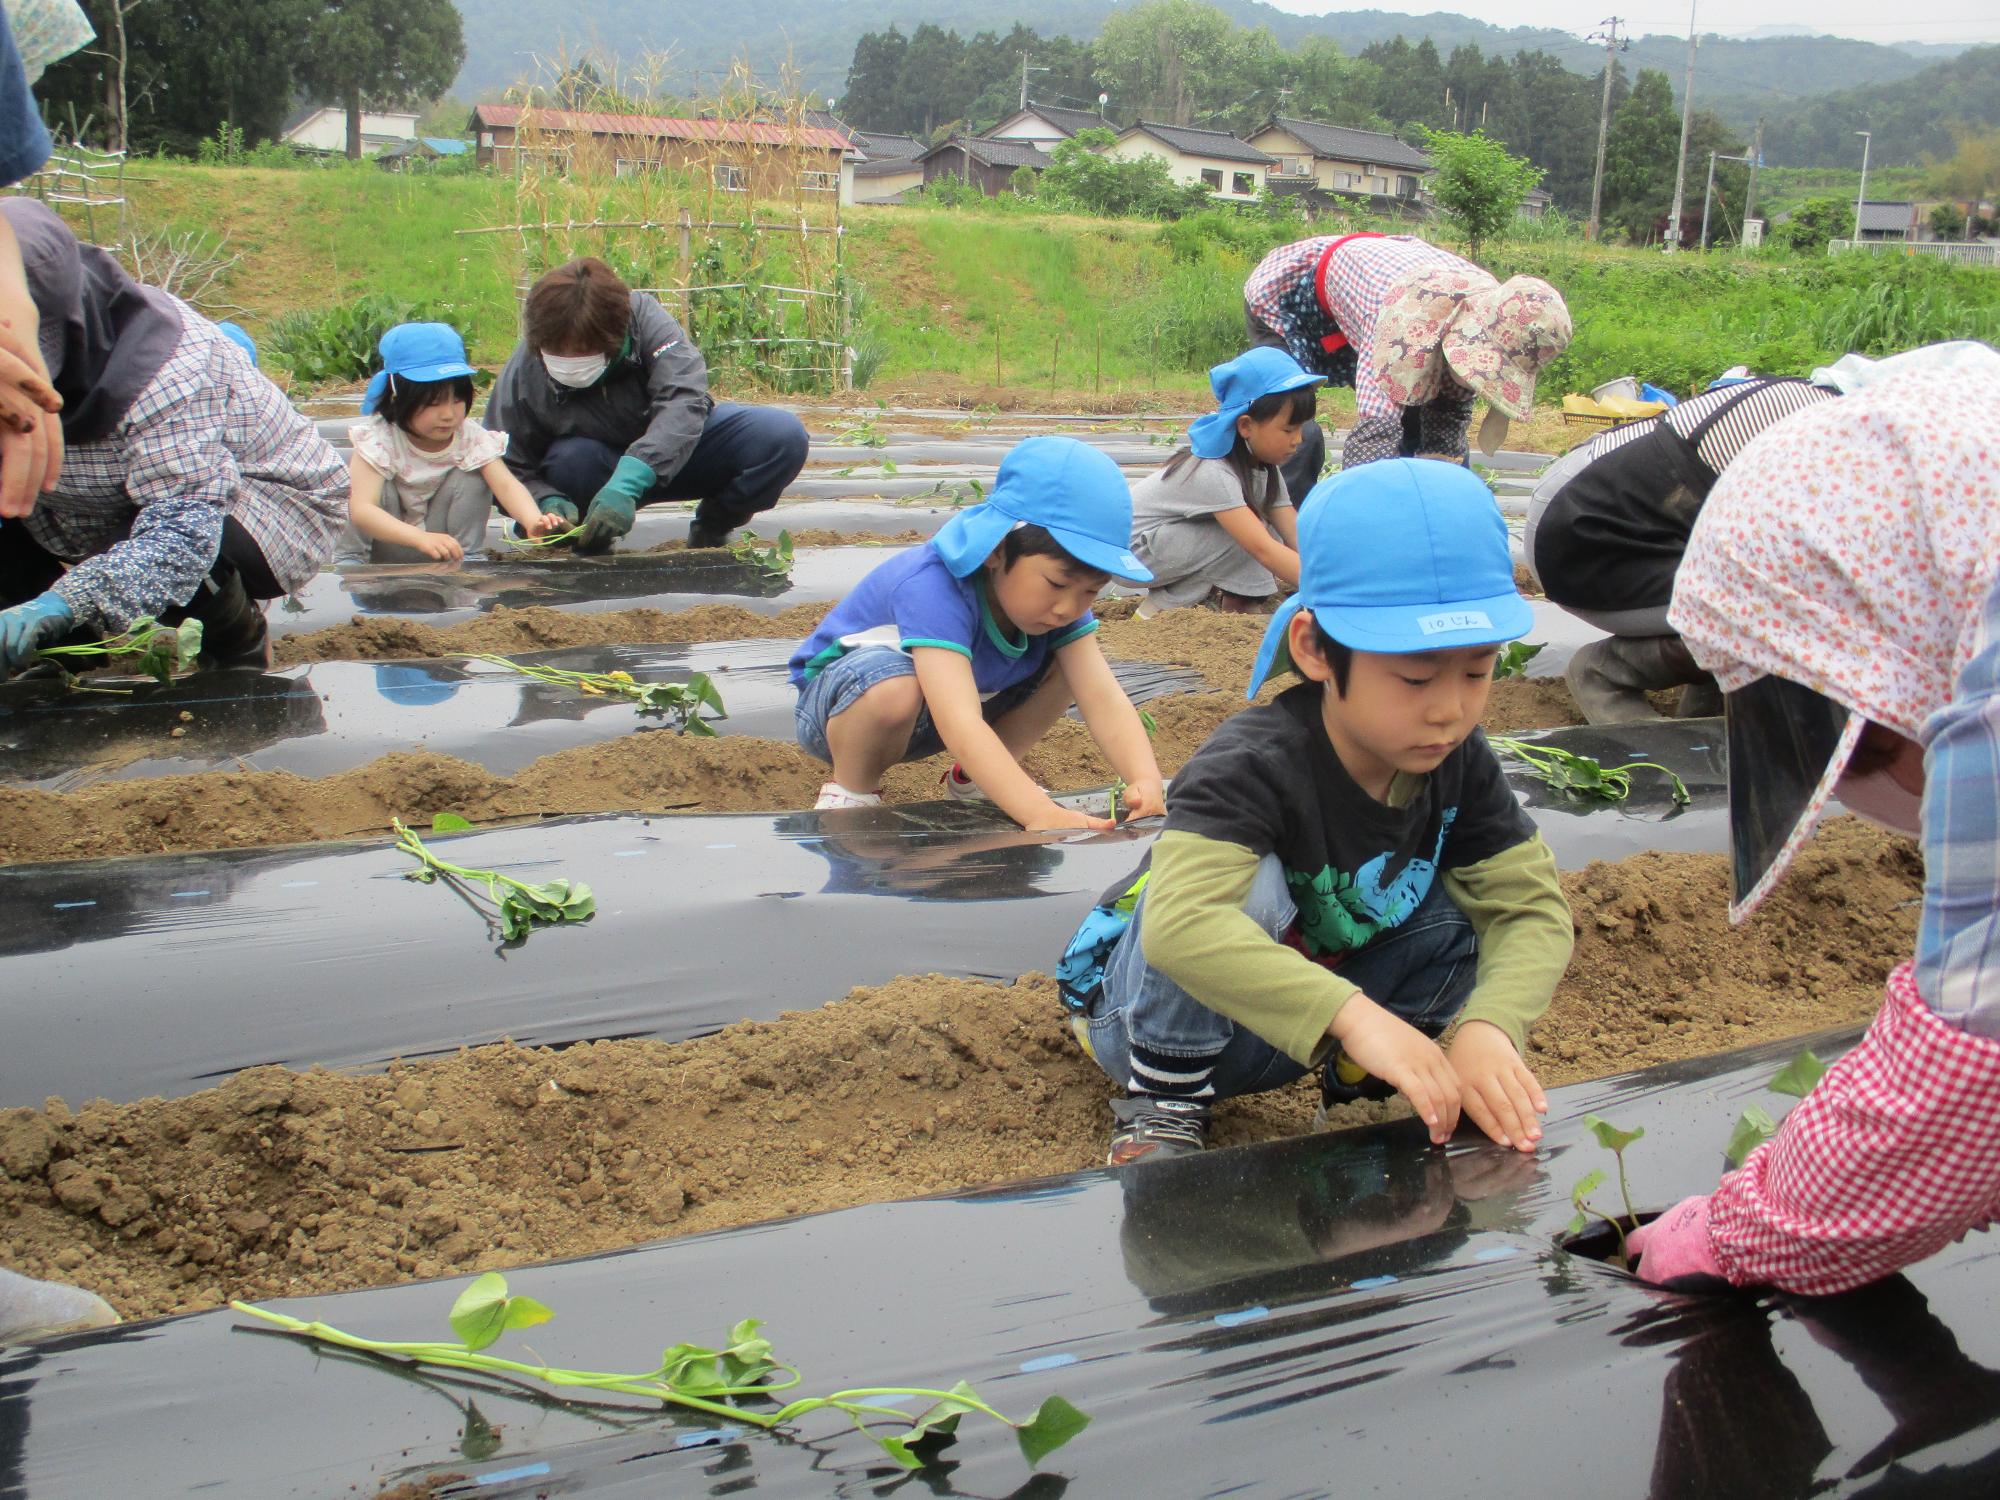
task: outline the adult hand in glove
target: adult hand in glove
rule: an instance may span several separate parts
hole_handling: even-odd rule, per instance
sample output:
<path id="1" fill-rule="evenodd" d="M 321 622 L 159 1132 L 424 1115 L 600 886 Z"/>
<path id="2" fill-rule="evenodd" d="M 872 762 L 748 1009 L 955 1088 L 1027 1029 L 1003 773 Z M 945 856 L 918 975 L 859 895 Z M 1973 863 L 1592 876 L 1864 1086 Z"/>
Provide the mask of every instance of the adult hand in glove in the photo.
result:
<path id="1" fill-rule="evenodd" d="M 574 544 L 578 553 L 608 551 L 614 541 L 632 530 L 639 500 L 654 485 L 654 471 L 643 462 L 628 455 L 620 459 L 610 478 L 591 501 L 583 521 L 583 529 Z"/>
<path id="2" fill-rule="evenodd" d="M 34 599 L 0 612 L 0 680 L 33 664 L 40 649 L 58 639 L 75 621 L 69 605 L 55 592 L 46 592 Z"/>
<path id="3" fill-rule="evenodd" d="M 1729 1285 L 1715 1256 L 1709 1236 L 1709 1198 L 1705 1195 L 1686 1198 L 1651 1222 L 1631 1232 L 1626 1239 L 1629 1252 L 1638 1258 L 1633 1272 L 1642 1280 L 1675 1291 L 1726 1291 Z"/>
<path id="4" fill-rule="evenodd" d="M 550 519 L 544 523 L 543 529 L 534 534 L 539 535 L 571 530 L 578 525 L 580 517 L 576 504 L 559 494 L 540 498 L 536 503 L 543 516 Z M 516 536 L 525 536 L 529 534 L 518 521 L 514 527 Z"/>

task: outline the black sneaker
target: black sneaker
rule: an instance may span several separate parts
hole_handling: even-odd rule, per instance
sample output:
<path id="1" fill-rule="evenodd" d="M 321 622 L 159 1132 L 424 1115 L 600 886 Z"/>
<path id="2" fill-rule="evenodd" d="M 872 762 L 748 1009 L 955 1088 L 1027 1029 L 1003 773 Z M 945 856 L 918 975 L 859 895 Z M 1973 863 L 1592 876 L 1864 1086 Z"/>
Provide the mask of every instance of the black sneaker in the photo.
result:
<path id="1" fill-rule="evenodd" d="M 693 550 L 720 549 L 729 545 L 731 528 L 727 523 L 719 524 L 698 518 L 691 523 L 688 538 L 688 549 Z"/>
<path id="2" fill-rule="evenodd" d="M 1116 1123 L 1107 1157 L 1107 1164 L 1122 1165 L 1153 1159 L 1165 1159 L 1195 1154 L 1205 1149 L 1210 1116 L 1210 1105 L 1199 1101 L 1141 1095 L 1110 1101 Z"/>
<path id="3" fill-rule="evenodd" d="M 1394 1087 L 1368 1072 L 1341 1050 L 1337 1049 L 1324 1065 L 1322 1076 L 1322 1100 L 1315 1117 L 1315 1128 L 1324 1128 L 1327 1123 L 1328 1112 L 1335 1107 L 1363 1100 L 1385 1100 L 1396 1096 Z"/>

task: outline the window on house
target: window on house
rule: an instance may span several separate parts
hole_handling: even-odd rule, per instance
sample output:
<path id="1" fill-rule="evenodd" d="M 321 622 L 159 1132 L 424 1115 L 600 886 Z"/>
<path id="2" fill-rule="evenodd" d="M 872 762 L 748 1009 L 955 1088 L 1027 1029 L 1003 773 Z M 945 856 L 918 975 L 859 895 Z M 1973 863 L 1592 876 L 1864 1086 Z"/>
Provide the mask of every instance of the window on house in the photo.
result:
<path id="1" fill-rule="evenodd" d="M 801 171 L 801 186 L 804 191 L 821 192 L 836 192 L 839 187 L 839 173 L 816 170 Z"/>
<path id="2" fill-rule="evenodd" d="M 1281 171 L 1283 175 L 1304 177 L 1312 174 L 1312 160 L 1308 157 L 1293 156 L 1281 158 Z"/>
<path id="3" fill-rule="evenodd" d="M 1232 174 L 1232 192 L 1239 196 L 1253 196 L 1257 191 L 1254 174 L 1247 172 L 1237 172 Z"/>
<path id="4" fill-rule="evenodd" d="M 1333 174 L 1332 186 L 1337 190 L 1352 190 L 1354 186 L 1354 174 L 1342 171 Z"/>
<path id="5" fill-rule="evenodd" d="M 1203 186 L 1209 190 L 1219 192 L 1222 188 L 1222 173 L 1220 169 L 1202 169 L 1200 173 L 1200 179 Z"/>
<path id="6" fill-rule="evenodd" d="M 1418 192 L 1418 179 L 1410 175 L 1399 175 L 1397 182 L 1397 197 L 1405 199 L 1414 199 Z"/>
<path id="7" fill-rule="evenodd" d="M 727 163 L 717 163 L 714 167 L 714 178 L 715 186 L 723 191 L 734 192 L 744 192 L 746 187 L 744 170 L 739 166 Z"/>
<path id="8" fill-rule="evenodd" d="M 658 173 L 661 169 L 661 164 L 647 159 L 618 157 L 614 163 L 614 175 L 618 178 L 629 178 L 649 173 Z"/>
<path id="9" fill-rule="evenodd" d="M 545 148 L 541 149 L 517 149 L 515 156 L 518 173 L 534 172 L 546 175 L 565 175 L 569 167 L 569 151 L 565 148 Z"/>

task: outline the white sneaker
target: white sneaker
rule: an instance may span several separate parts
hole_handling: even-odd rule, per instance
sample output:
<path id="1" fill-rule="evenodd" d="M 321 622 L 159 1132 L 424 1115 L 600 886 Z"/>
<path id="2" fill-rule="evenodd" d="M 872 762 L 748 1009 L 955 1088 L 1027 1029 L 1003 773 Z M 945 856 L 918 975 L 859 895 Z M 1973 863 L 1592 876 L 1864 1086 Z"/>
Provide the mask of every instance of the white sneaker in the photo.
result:
<path id="1" fill-rule="evenodd" d="M 962 770 L 959 764 L 954 763 L 940 779 L 940 785 L 949 797 L 956 801 L 969 802 L 987 802 L 991 800 Z"/>
<path id="2" fill-rule="evenodd" d="M 815 810 L 876 807 L 882 805 L 884 799 L 880 793 L 856 793 L 834 782 L 824 783 L 815 804 Z"/>

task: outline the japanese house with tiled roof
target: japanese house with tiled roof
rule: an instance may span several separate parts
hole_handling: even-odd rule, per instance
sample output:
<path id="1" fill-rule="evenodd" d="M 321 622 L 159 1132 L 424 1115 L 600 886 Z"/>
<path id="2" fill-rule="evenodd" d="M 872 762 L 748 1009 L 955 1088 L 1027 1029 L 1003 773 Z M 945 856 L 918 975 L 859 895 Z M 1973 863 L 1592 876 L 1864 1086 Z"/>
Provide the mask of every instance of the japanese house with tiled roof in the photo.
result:
<path id="1" fill-rule="evenodd" d="M 1103 150 L 1106 156 L 1130 161 L 1149 156 L 1165 159 L 1174 182 L 1205 187 L 1217 198 L 1227 201 L 1255 201 L 1276 161 L 1264 151 L 1226 132 L 1142 121 L 1122 131 L 1115 142 Z"/>
<path id="2" fill-rule="evenodd" d="M 1275 189 L 1313 187 L 1322 192 L 1417 201 L 1421 197 L 1423 178 L 1433 169 L 1428 154 L 1390 134 L 1274 116 L 1249 136 L 1250 143 L 1278 160 L 1271 174 Z"/>

